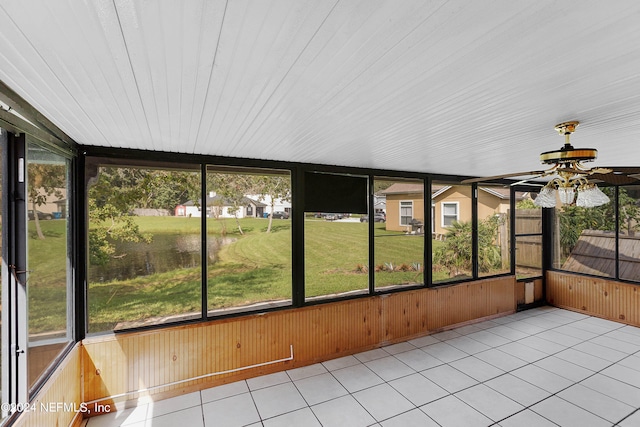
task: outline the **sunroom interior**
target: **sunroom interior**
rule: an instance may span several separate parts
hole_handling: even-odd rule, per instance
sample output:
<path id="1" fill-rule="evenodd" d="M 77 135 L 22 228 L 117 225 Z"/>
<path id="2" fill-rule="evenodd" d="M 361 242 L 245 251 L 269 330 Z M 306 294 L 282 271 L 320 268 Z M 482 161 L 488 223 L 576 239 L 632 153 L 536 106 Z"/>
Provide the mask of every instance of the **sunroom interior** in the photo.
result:
<path id="1" fill-rule="evenodd" d="M 2 147 L 2 426 L 87 425 L 113 412 L 267 375 L 303 369 L 369 352 L 462 335 L 530 317 L 561 327 L 588 319 L 606 332 L 638 337 L 640 264 L 640 31 L 640 5 L 630 0 L 615 3 L 566 1 L 511 2 L 199 1 L 36 2 L 0 1 L 0 123 Z M 570 140 L 582 169 L 569 199 L 548 207 L 537 198 L 568 168 L 565 154 Z M 596 412 L 603 422 L 639 422 L 640 398 L 615 420 Z M 585 207 L 582 195 L 595 184 L 608 202 Z M 489 425 L 507 425 L 514 414 L 486 415 Z M 561 163 L 541 165 L 541 153 L 560 153 Z M 391 419 L 371 412 L 371 426 Z M 631 346 L 625 357 L 639 358 L 640 346 Z M 326 421 L 315 411 L 316 425 L 332 425 Z M 452 425 L 434 415 L 432 425 Z"/>

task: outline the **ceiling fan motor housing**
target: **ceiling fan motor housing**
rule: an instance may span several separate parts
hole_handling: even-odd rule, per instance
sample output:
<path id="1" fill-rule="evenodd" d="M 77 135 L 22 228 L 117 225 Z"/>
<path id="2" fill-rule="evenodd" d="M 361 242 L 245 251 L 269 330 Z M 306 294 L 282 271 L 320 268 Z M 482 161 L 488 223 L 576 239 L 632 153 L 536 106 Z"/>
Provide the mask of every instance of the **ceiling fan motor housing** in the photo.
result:
<path id="1" fill-rule="evenodd" d="M 565 146 L 560 150 L 544 152 L 540 154 L 540 159 L 542 163 L 548 164 L 569 163 L 579 161 L 592 161 L 597 158 L 597 150 L 590 148 L 575 148 L 569 144 L 565 144 Z"/>
<path id="2" fill-rule="evenodd" d="M 542 163 L 549 164 L 561 164 L 585 161 L 592 161 L 597 158 L 597 150 L 590 148 L 575 148 L 569 143 L 570 134 L 574 132 L 579 123 L 578 121 L 571 121 L 556 125 L 554 129 L 562 135 L 565 135 L 565 145 L 559 150 L 544 152 L 540 154 L 540 159 Z"/>

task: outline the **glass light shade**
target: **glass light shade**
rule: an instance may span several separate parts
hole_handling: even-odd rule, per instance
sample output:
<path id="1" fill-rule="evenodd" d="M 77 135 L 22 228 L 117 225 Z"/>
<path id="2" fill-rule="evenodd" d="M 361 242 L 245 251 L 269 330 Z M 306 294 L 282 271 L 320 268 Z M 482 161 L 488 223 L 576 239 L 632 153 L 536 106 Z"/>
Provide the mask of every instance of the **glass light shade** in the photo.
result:
<path id="1" fill-rule="evenodd" d="M 558 193 L 560 200 L 562 204 L 568 205 L 572 204 L 575 197 L 575 191 L 574 187 L 570 186 L 572 187 L 559 187 L 558 189 Z"/>
<path id="2" fill-rule="evenodd" d="M 578 194 L 576 202 L 577 206 L 589 208 L 599 206 L 607 203 L 610 201 L 609 197 L 605 194 L 594 184 L 589 184 L 581 186 L 578 190 Z"/>
<path id="3" fill-rule="evenodd" d="M 552 208 L 556 206 L 556 190 L 553 188 L 544 186 L 534 201 L 534 205 L 545 208 Z"/>

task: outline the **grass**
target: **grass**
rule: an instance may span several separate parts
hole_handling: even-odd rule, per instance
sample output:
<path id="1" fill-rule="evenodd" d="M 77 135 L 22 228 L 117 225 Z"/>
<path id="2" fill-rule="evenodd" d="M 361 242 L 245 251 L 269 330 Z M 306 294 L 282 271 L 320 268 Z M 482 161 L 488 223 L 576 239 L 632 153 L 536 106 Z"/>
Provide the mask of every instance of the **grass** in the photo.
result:
<path id="1" fill-rule="evenodd" d="M 28 221 L 28 277 L 27 286 L 29 321 L 29 334 L 44 332 L 66 330 L 66 315 L 67 307 L 66 294 L 67 284 L 65 272 L 67 257 L 66 220 L 52 220 L 50 221 L 40 221 L 41 228 L 45 236 L 44 240 L 38 240 L 34 221 Z"/>
<path id="2" fill-rule="evenodd" d="M 292 286 L 291 241 L 291 220 L 274 220 L 271 234 L 264 233 L 268 220 L 250 218 L 240 220 L 245 235 L 239 235 L 234 220 L 206 219 L 210 236 L 219 236 L 226 226 L 226 236 L 235 240 L 219 250 L 217 261 L 207 268 L 209 309 L 243 306 L 259 302 L 291 299 Z M 166 316 L 200 312 L 201 290 L 201 267 L 195 267 L 138 277 L 129 280 L 89 283 L 88 306 L 91 332 L 110 330 L 122 322 L 142 321 Z M 361 267 L 368 267 L 368 224 L 359 222 L 347 223 L 308 219 L 305 223 L 305 248 L 306 296 L 311 297 L 368 289 L 368 276 Z M 29 282 L 30 334 L 65 329 L 66 289 L 65 273 L 66 253 L 65 221 L 40 221 L 47 239 L 38 241 L 30 225 L 29 256 L 31 272 Z M 376 264 L 391 263 L 395 265 L 422 263 L 423 241 L 420 237 L 385 231 L 385 224 L 375 224 L 375 238 Z M 163 233 L 182 234 L 199 234 L 201 222 L 199 218 L 153 217 L 137 217 L 136 221 L 142 232 L 157 235 Z M 380 271 L 375 273 L 376 287 L 421 283 L 424 276 L 418 271 Z"/>

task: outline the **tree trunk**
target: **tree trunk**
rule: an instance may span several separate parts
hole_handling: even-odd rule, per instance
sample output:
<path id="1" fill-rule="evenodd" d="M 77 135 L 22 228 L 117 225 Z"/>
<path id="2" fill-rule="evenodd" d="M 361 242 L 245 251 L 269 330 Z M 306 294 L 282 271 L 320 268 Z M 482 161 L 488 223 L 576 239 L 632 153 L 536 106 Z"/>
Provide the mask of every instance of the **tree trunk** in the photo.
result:
<path id="1" fill-rule="evenodd" d="M 33 211 L 35 226 L 37 234 L 38 239 L 43 240 L 45 239 L 45 237 L 41 229 L 41 228 L 38 217 L 36 208 L 37 206 L 35 202 L 31 205 L 33 205 Z"/>
<path id="2" fill-rule="evenodd" d="M 234 215 L 236 222 L 240 235 L 242 235 L 244 234 L 242 229 L 241 226 L 239 219 L 237 215 L 237 210 L 236 213 Z"/>
<path id="3" fill-rule="evenodd" d="M 269 220 L 268 227 L 266 231 L 266 233 L 270 233 L 271 231 L 273 219 L 274 209 L 275 204 L 274 200 L 275 200 L 273 196 L 271 198 L 271 213 L 269 216 Z"/>

